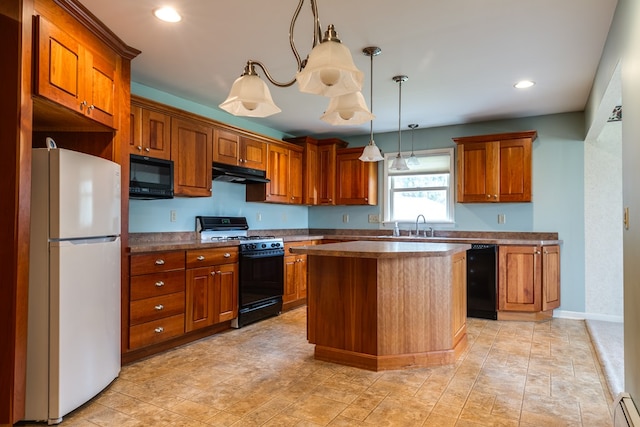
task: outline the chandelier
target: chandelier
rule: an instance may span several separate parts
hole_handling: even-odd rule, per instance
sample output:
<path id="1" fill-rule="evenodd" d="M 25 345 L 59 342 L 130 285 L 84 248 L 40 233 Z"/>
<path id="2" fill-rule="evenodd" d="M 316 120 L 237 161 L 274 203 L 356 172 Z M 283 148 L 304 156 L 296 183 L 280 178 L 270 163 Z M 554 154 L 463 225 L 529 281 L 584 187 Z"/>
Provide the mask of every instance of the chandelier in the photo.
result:
<path id="1" fill-rule="evenodd" d="M 312 50 L 303 61 L 296 48 L 293 36 L 295 25 L 305 0 L 300 0 L 291 20 L 289 31 L 289 42 L 297 64 L 297 72 L 289 82 L 279 82 L 272 77 L 264 64 L 256 60 L 248 60 L 240 77 L 233 83 L 228 98 L 218 107 L 236 116 L 257 117 L 267 117 L 281 111 L 274 103 L 266 83 L 261 79 L 256 71 L 256 67 L 260 68 L 268 81 L 277 87 L 288 87 L 297 82 L 300 92 L 320 95 L 331 98 L 329 105 L 321 119 L 335 125 L 356 125 L 364 123 L 374 118 L 367 107 L 361 92 L 363 73 L 356 68 L 349 49 L 341 43 L 333 25 L 329 25 L 323 37 L 318 14 L 316 0 L 310 0 L 314 23 Z"/>

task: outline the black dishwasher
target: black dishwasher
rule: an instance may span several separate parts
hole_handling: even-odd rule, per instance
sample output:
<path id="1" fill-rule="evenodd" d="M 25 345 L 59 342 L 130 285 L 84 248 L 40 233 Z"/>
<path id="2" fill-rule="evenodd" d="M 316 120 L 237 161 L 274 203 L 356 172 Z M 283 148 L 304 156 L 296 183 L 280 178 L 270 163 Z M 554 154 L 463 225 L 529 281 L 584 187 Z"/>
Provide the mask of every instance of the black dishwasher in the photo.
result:
<path id="1" fill-rule="evenodd" d="M 497 246 L 490 244 L 472 244 L 471 248 L 467 252 L 467 316 L 471 317 L 497 320 L 497 306 L 496 302 L 497 286 L 497 264 L 496 260 L 497 254 Z"/>

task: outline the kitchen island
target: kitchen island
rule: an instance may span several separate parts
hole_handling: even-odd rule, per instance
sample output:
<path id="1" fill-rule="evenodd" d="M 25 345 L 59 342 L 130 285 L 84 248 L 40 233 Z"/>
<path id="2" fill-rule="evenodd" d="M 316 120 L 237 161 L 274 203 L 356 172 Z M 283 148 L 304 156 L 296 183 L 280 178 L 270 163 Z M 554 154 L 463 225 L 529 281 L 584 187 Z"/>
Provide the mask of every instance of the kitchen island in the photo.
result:
<path id="1" fill-rule="evenodd" d="M 315 345 L 315 359 L 322 360 L 376 371 L 417 366 L 429 366 L 453 363 L 458 355 L 466 348 L 466 251 L 471 246 L 467 244 L 377 241 L 353 241 L 291 248 L 291 252 L 308 255 L 308 341 Z"/>

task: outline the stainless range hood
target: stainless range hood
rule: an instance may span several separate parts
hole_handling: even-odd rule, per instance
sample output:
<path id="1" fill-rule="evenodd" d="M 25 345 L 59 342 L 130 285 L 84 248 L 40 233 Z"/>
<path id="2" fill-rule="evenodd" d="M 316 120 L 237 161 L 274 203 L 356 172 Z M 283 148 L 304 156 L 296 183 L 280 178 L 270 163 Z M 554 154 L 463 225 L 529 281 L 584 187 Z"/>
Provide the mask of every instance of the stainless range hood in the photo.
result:
<path id="1" fill-rule="evenodd" d="M 266 178 L 266 172 L 261 170 L 253 169 L 214 162 L 212 167 L 213 179 L 215 181 L 222 181 L 242 184 L 261 183 L 267 183 L 271 181 Z"/>

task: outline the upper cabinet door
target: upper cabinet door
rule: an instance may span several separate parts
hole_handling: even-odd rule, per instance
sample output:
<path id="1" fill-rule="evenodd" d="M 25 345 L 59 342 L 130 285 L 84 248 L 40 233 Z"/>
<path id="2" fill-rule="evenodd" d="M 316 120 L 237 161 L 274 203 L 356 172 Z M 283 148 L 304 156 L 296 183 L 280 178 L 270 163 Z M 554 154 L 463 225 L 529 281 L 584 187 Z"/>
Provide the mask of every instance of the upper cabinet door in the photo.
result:
<path id="1" fill-rule="evenodd" d="M 532 198 L 531 184 L 532 176 L 532 143 L 538 134 L 535 130 L 515 133 L 486 135 L 457 138 L 453 139 L 458 146 L 457 171 L 457 202 L 461 203 L 478 202 L 530 202 Z"/>
<path id="2" fill-rule="evenodd" d="M 204 123 L 173 117 L 171 121 L 171 158 L 174 162 L 174 191 L 175 195 L 192 196 L 210 196 L 212 185 L 212 155 L 213 133 L 212 127 Z"/>
<path id="3" fill-rule="evenodd" d="M 377 170 L 378 164 L 375 162 L 363 162 L 358 159 L 362 153 L 362 147 L 337 150 L 336 163 L 337 176 L 336 189 L 336 205 L 377 205 Z"/>
<path id="4" fill-rule="evenodd" d="M 170 159 L 171 153 L 171 116 L 136 105 L 131 105 L 131 115 L 132 119 L 131 128 L 130 153 L 164 159 Z"/>
<path id="5" fill-rule="evenodd" d="M 213 161 L 231 165 L 238 165 L 238 161 L 240 153 L 240 136 L 237 134 L 221 128 L 215 128 L 214 134 L 214 138 Z"/>
<path id="6" fill-rule="evenodd" d="M 267 144 L 261 141 L 245 137 L 241 137 L 239 161 L 240 165 L 248 168 L 262 170 L 266 170 L 267 164 Z"/>
<path id="7" fill-rule="evenodd" d="M 117 106 L 116 95 L 117 55 L 108 48 L 100 46 L 84 46 L 70 35 L 41 16 L 35 18 L 38 33 L 35 93 L 75 112 L 111 128 L 115 128 L 114 118 Z"/>

